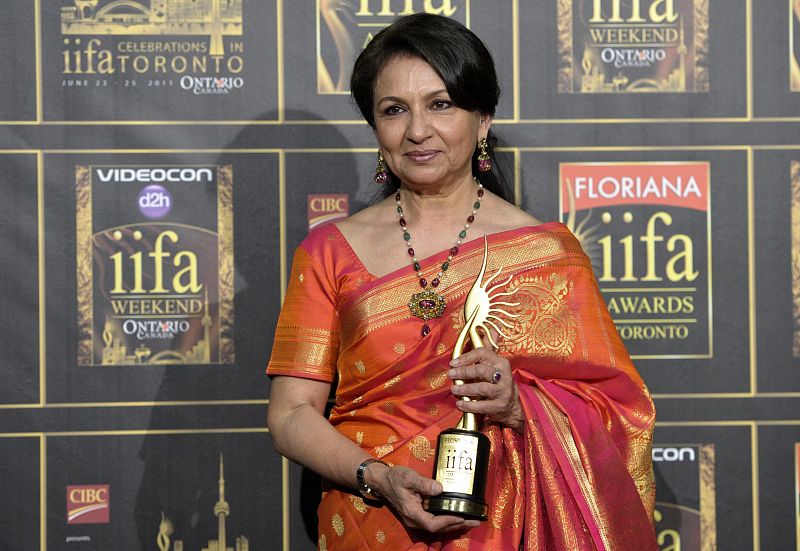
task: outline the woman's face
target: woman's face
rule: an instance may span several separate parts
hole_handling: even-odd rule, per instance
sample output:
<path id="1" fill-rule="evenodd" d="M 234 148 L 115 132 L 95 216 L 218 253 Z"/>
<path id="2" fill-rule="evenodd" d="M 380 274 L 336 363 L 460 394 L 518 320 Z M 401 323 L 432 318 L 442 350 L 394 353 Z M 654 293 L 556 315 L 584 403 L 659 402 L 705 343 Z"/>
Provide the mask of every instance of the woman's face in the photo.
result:
<path id="1" fill-rule="evenodd" d="M 459 108 L 452 103 L 443 81 L 429 64 L 417 57 L 399 55 L 389 60 L 377 75 L 375 90 L 375 133 L 381 150 L 390 168 L 405 184 L 418 189 L 431 189 L 472 179 L 471 159 L 479 138 L 487 136 L 492 117 Z"/>

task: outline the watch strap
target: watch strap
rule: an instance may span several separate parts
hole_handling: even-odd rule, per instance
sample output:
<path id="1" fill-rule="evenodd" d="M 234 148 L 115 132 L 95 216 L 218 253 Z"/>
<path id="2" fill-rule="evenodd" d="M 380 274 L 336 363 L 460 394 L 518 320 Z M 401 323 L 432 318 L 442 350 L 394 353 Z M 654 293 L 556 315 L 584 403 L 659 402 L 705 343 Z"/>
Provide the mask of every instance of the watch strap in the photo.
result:
<path id="1" fill-rule="evenodd" d="M 356 486 L 358 490 L 362 495 L 364 497 L 368 499 L 376 499 L 373 489 L 366 483 L 365 476 L 366 468 L 373 463 L 380 463 L 388 466 L 386 463 L 378 459 L 372 458 L 368 458 L 359 464 L 356 470 Z"/>

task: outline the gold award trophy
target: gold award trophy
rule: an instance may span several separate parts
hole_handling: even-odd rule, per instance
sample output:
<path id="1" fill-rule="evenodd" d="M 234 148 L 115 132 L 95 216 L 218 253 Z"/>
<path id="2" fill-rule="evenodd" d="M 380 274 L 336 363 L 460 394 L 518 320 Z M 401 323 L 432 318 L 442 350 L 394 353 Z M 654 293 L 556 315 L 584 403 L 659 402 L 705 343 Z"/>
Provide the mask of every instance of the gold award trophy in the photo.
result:
<path id="1" fill-rule="evenodd" d="M 434 514 L 451 514 L 468 518 L 482 520 L 487 520 L 488 506 L 484 498 L 487 479 L 490 445 L 488 437 L 479 431 L 478 415 L 465 411 L 455 428 L 444 430 L 439 434 L 435 457 L 433 477 L 443 485 L 443 493 L 423 499 L 423 509 Z M 503 314 L 511 318 L 519 316 L 503 310 L 500 306 L 518 306 L 518 303 L 496 302 L 491 301 L 502 296 L 510 296 L 514 293 L 492 293 L 509 282 L 511 278 L 487 290 L 488 285 L 498 276 L 502 268 L 481 285 L 486 270 L 488 254 L 488 242 L 484 236 L 484 256 L 481 270 L 467 296 L 464 307 L 465 325 L 458 336 L 451 358 L 456 359 L 464 353 L 468 336 L 473 348 L 480 348 L 485 345 L 477 329 L 481 329 L 492 345 L 497 348 L 488 327 L 505 337 L 497 323 L 509 328 L 512 326 L 495 314 Z M 463 384 L 463 381 L 456 380 L 455 384 Z M 464 397 L 464 401 L 470 401 L 469 397 Z"/>

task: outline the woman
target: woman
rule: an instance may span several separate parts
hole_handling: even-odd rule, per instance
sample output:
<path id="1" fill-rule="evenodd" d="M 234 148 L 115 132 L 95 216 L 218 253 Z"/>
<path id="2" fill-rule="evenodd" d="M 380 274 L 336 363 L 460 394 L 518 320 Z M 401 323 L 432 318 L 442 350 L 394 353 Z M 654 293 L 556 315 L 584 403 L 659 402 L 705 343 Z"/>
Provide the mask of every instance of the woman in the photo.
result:
<path id="1" fill-rule="evenodd" d="M 353 95 L 377 139 L 380 152 L 375 181 L 389 183 L 386 198 L 345 220 L 313 231 L 297 250 L 268 370 L 273 379 L 268 422 L 277 451 L 321 474 L 330 483 L 319 507 L 320 549 L 601 549 L 656 550 L 651 520 L 654 494 L 650 451 L 654 411 L 646 388 L 633 368 L 601 299 L 587 258 L 570 232 L 560 223 L 542 224 L 514 206 L 491 170 L 491 152 L 487 141 L 499 93 L 491 56 L 476 36 L 455 21 L 420 13 L 403 18 L 376 35 L 357 60 L 350 85 Z M 491 449 L 486 498 L 490 508 L 487 522 L 425 512 L 421 500 L 443 490 L 431 477 L 437 433 L 454 426 L 465 411 L 482 414 Z M 487 235 L 489 264 L 511 278 L 504 287 L 519 305 L 491 337 L 501 348 L 478 347 L 450 363 L 451 351 L 464 321 L 464 299 L 483 261 L 483 235 Z M 327 420 L 323 413 L 332 383 L 338 375 L 336 403 Z M 440 316 L 428 318 L 437 296 L 447 302 Z M 421 306 L 418 294 L 427 290 L 433 302 Z"/>

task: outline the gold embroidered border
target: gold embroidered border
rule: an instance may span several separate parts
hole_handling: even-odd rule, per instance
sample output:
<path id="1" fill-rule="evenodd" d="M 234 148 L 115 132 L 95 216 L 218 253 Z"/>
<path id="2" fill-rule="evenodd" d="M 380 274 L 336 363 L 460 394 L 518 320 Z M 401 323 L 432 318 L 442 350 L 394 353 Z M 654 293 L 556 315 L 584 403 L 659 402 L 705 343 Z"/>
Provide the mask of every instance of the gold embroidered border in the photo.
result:
<path id="1" fill-rule="evenodd" d="M 652 449 L 653 431 L 646 429 L 630 436 L 627 452 L 624 457 L 626 467 L 632 478 L 646 511 L 652 516 L 655 498 L 655 482 L 652 461 Z M 625 423 L 626 432 L 630 433 L 630 425 Z"/>
<path id="2" fill-rule="evenodd" d="M 715 449 L 713 443 L 700 446 L 700 524 L 701 546 L 702 551 L 716 551 L 717 547 L 716 536 L 717 532 L 716 517 L 715 472 Z"/>
<path id="3" fill-rule="evenodd" d="M 609 543 L 609 536 L 602 520 L 598 505 L 595 499 L 591 483 L 581 461 L 567 418 L 543 392 L 535 388 L 533 390 L 537 395 L 543 407 L 566 456 L 591 512 L 593 519 L 606 549 L 615 549 Z"/>
<path id="4" fill-rule="evenodd" d="M 572 22 L 573 12 L 573 0 L 558 0 L 557 5 L 557 25 L 558 47 L 559 62 L 558 79 L 558 93 L 570 93 L 574 91 L 573 70 L 574 61 L 573 50 Z"/>
<path id="5" fill-rule="evenodd" d="M 217 167 L 217 196 L 218 274 L 218 296 L 219 340 L 218 361 L 223 364 L 231 364 L 235 362 L 234 329 L 234 253 L 233 230 L 233 169 L 231 165 Z"/>
<path id="6" fill-rule="evenodd" d="M 275 343 L 269 366 L 270 371 L 283 372 L 288 370 L 328 376 L 332 377 L 338 354 L 338 334 L 330 330 L 295 326 L 277 326 L 275 336 Z"/>
<path id="7" fill-rule="evenodd" d="M 541 233 L 530 233 L 519 237 L 490 244 L 488 274 L 503 266 L 503 273 L 547 265 L 580 265 L 590 267 L 589 261 L 583 252 L 578 241 L 565 228 Z M 371 332 L 409 317 L 408 299 L 420 287 L 415 274 L 410 273 L 405 277 L 379 285 L 359 297 L 354 303 L 342 309 L 340 317 L 344 342 L 352 342 Z M 467 293 L 480 269 L 483 259 L 483 247 L 476 247 L 462 256 L 450 269 L 444 282 L 444 293 L 448 301 L 455 301 Z"/>
<path id="8" fill-rule="evenodd" d="M 800 162 L 796 161 L 792 161 L 790 166 L 791 174 L 791 259 L 792 281 L 793 309 L 793 320 L 794 324 L 793 339 L 793 354 L 795 358 L 800 357 Z"/>
<path id="9" fill-rule="evenodd" d="M 708 69 L 709 43 L 709 9 L 708 0 L 695 0 L 693 12 L 694 20 L 694 56 L 695 92 L 708 92 L 710 88 Z"/>
<path id="10" fill-rule="evenodd" d="M 92 279 L 93 275 L 92 238 L 92 193 L 91 170 L 88 166 L 76 166 L 76 247 L 77 295 L 77 361 L 79 365 L 90 365 L 94 362 L 92 356 L 93 346 L 93 286 Z"/>
<path id="11" fill-rule="evenodd" d="M 519 352 L 562 360 L 568 358 L 572 353 L 576 339 L 577 327 L 569 301 L 574 282 L 559 273 L 552 273 L 548 276 L 537 276 L 522 274 L 514 277 L 506 287 L 507 292 L 514 293 L 512 300 L 520 305 L 516 312 L 520 315 L 510 321 L 513 328 L 508 331 L 509 338 L 503 340 L 500 348 L 501 352 Z"/>

